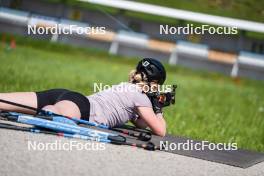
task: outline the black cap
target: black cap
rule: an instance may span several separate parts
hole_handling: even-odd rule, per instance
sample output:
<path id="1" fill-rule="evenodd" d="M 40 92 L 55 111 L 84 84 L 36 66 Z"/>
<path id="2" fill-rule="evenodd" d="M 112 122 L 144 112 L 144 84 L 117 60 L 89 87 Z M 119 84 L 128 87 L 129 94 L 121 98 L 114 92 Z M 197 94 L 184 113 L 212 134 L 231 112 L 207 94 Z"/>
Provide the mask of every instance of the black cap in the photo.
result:
<path id="1" fill-rule="evenodd" d="M 149 82 L 156 80 L 159 82 L 157 83 L 161 85 L 165 82 L 166 78 L 166 72 L 164 67 L 161 62 L 155 59 L 151 58 L 143 58 L 138 64 L 136 70 L 137 68 L 137 72 L 141 72 L 145 73 Z"/>

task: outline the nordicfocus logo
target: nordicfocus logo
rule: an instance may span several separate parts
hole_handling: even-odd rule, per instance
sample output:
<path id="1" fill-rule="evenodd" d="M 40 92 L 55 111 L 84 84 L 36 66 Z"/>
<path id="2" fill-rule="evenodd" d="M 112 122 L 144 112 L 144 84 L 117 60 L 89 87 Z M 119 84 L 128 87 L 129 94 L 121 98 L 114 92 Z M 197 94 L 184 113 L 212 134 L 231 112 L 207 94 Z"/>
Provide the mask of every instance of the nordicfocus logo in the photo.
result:
<path id="1" fill-rule="evenodd" d="M 27 31 L 28 35 L 32 35 L 30 34 L 37 35 L 35 34 L 41 35 L 48 34 L 57 35 L 61 34 L 68 35 L 77 34 L 81 35 L 100 34 L 105 34 L 106 32 L 106 27 L 83 27 L 75 25 L 64 25 L 58 24 L 47 26 L 49 25 L 44 25 L 38 24 L 40 25 L 28 25 Z"/>
<path id="2" fill-rule="evenodd" d="M 166 25 L 160 25 L 160 28 L 159 33 L 162 35 L 167 34 L 165 35 L 171 34 L 175 34 L 179 35 L 183 34 L 187 35 L 192 34 L 210 34 L 229 35 L 233 35 L 238 34 L 238 28 L 236 27 L 226 27 L 220 26 L 216 27 L 208 25 L 195 26 L 192 24 L 188 24 L 185 26 L 176 26 L 178 27 Z"/>
<path id="3" fill-rule="evenodd" d="M 192 150 L 202 151 L 207 150 L 218 150 L 223 151 L 221 150 L 227 151 L 238 150 L 237 143 L 212 143 L 208 141 L 202 141 L 196 142 L 192 140 L 187 140 L 183 142 L 177 142 L 177 143 L 165 141 L 160 141 L 160 148 L 168 151 L 179 150 L 185 151 Z"/>
<path id="4" fill-rule="evenodd" d="M 28 150 L 31 150 L 36 151 L 34 150 L 41 151 L 57 151 L 61 150 L 66 151 L 78 150 L 79 151 L 83 150 L 94 151 L 98 151 L 105 150 L 106 148 L 105 143 L 95 142 L 84 142 L 72 140 L 66 141 L 57 140 L 53 142 L 46 142 L 28 141 L 28 146 L 27 144 Z"/>
<path id="5" fill-rule="evenodd" d="M 93 83 L 93 92 L 109 91 L 116 92 L 138 92 L 138 89 L 136 89 L 132 86 L 123 86 L 127 83 L 122 83 L 119 85 L 111 85 L 100 83 Z M 152 86 L 144 85 L 142 88 L 142 90 L 145 90 L 147 92 L 151 91 L 152 92 L 171 92 L 173 88 L 173 85 L 161 85 L 155 86 L 157 85 Z M 135 84 L 135 86 L 140 87 L 139 84 Z"/>

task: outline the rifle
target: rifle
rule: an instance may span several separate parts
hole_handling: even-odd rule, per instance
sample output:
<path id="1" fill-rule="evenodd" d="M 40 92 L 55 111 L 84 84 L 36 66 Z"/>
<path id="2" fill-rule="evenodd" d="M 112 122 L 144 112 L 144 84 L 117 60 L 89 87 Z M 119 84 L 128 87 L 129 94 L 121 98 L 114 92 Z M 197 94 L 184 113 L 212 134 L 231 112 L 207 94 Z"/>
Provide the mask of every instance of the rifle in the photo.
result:
<path id="1" fill-rule="evenodd" d="M 156 104 L 158 103 L 160 104 L 162 108 L 168 106 L 172 105 L 170 104 L 175 104 L 175 100 L 176 92 L 177 85 L 172 85 L 172 90 L 168 92 L 163 92 L 157 91 L 153 92 L 151 91 L 146 93 L 147 95 L 150 99 L 153 106 L 153 107 L 158 105 Z"/>

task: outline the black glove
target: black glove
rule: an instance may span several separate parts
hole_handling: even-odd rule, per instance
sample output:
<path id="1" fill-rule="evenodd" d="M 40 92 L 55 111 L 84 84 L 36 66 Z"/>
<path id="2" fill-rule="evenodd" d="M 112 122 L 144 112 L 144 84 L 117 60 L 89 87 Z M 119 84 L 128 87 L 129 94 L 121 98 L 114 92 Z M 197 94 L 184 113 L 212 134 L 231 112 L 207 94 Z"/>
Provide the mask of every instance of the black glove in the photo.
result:
<path id="1" fill-rule="evenodd" d="M 165 100 L 163 104 L 163 107 L 168 106 L 172 103 L 172 101 L 173 97 L 169 91 L 168 93 L 166 93 L 164 94 Z"/>
<path id="2" fill-rule="evenodd" d="M 151 97 L 150 99 L 152 104 L 153 110 L 155 114 L 162 113 L 162 107 L 163 107 L 162 103 L 160 103 L 158 98 L 154 97 Z"/>

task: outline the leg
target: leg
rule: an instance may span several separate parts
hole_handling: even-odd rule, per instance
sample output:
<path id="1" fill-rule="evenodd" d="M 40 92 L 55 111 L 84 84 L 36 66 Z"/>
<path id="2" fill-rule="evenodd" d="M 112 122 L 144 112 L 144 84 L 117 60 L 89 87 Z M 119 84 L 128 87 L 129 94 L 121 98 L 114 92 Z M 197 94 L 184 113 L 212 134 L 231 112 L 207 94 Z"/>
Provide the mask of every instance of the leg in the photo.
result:
<path id="1" fill-rule="evenodd" d="M 80 118 L 81 116 L 80 110 L 79 109 L 77 105 L 71 101 L 67 100 L 62 100 L 64 101 L 60 101 L 53 105 L 48 105 L 42 108 L 42 109 L 53 112 L 54 113 L 65 116 L 71 117 L 75 117 Z"/>
<path id="2" fill-rule="evenodd" d="M 6 100 L 21 104 L 29 106 L 36 108 L 37 108 L 37 97 L 35 92 L 16 92 L 12 93 L 0 93 L 0 99 Z M 3 103 L 0 102 L 0 110 L 14 111 L 17 112 L 32 114 L 34 114 L 37 112 L 23 108 L 22 108 L 15 106 Z"/>
<path id="3" fill-rule="evenodd" d="M 65 89 L 50 89 L 52 90 L 47 90 L 39 92 L 24 92 L 4 93 L 0 93 L 0 99 L 6 100 L 17 103 L 41 109 L 46 106 L 55 104 L 58 97 L 63 94 L 69 91 Z M 0 110 L 3 110 L 12 111 L 30 114 L 36 114 L 36 112 L 34 111 L 3 103 L 0 102 Z"/>
<path id="4" fill-rule="evenodd" d="M 53 105 L 48 105 L 44 107 L 41 109 L 48 111 L 61 115 L 62 115 L 58 108 L 57 108 Z"/>
<path id="5" fill-rule="evenodd" d="M 77 92 L 70 91 L 65 93 L 59 97 L 54 105 L 60 111 L 62 115 L 73 117 L 81 118 L 85 120 L 89 120 L 90 112 L 90 103 L 88 99 L 83 95 Z"/>
<path id="6" fill-rule="evenodd" d="M 65 100 L 57 102 L 54 106 L 60 113 L 62 115 L 70 117 L 75 117 L 79 118 L 81 117 L 81 113 L 78 106 L 73 102 L 68 100 Z"/>
<path id="7" fill-rule="evenodd" d="M 59 114 L 66 116 L 75 117 L 80 118 L 81 117 L 86 120 L 89 120 L 90 110 L 90 105 L 89 101 L 86 97 L 79 93 L 70 91 L 65 89 L 51 89 L 53 90 L 48 90 L 35 93 L 36 92 L 28 92 L 6 93 L 0 93 L 0 99 L 2 99 L 29 106 L 40 109 L 44 109 Z M 5 110 L 25 113 L 32 114 L 37 114 L 34 111 L 10 105 L 4 103 L 0 103 L 0 110 Z"/>

